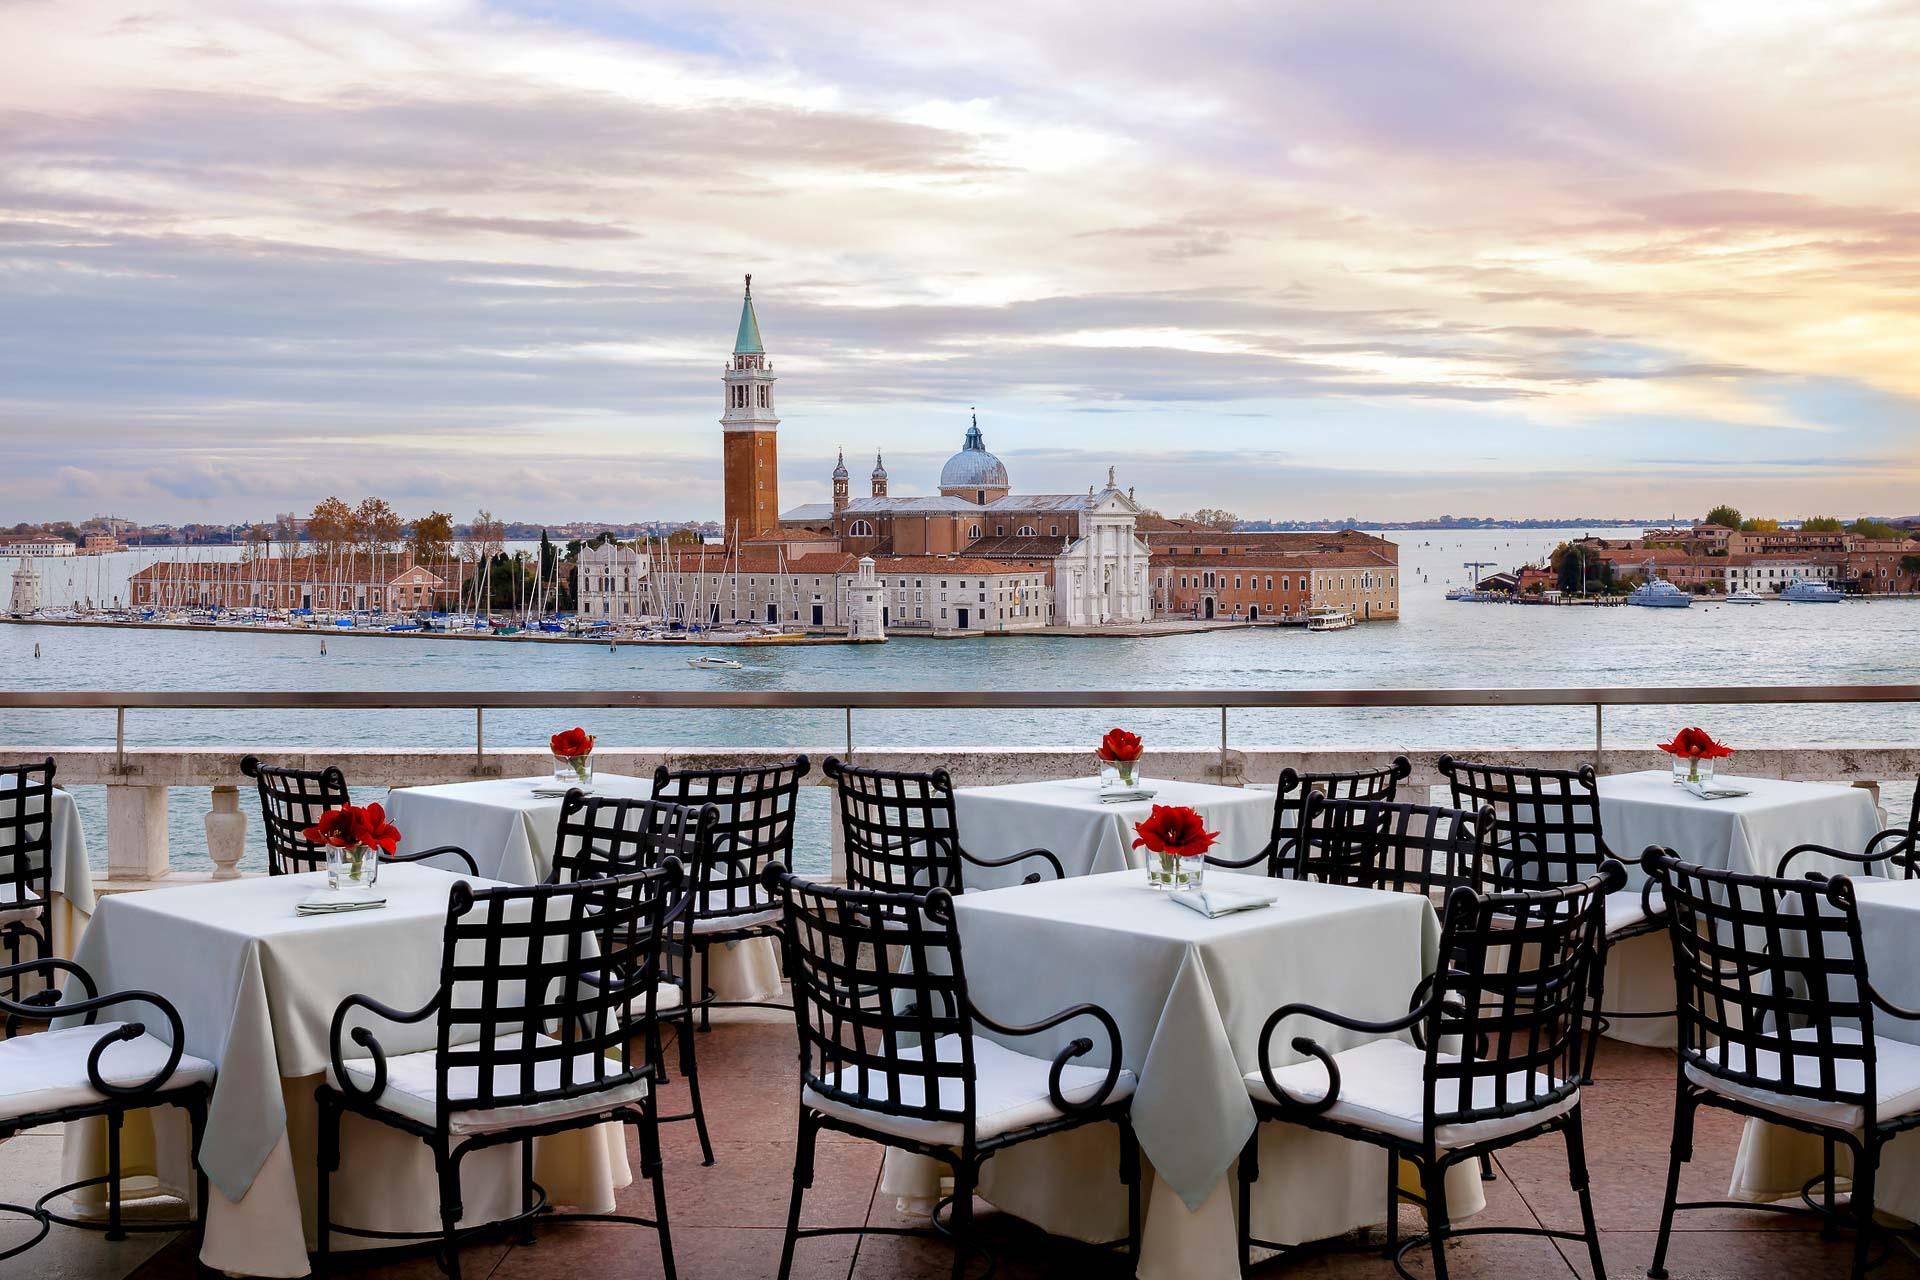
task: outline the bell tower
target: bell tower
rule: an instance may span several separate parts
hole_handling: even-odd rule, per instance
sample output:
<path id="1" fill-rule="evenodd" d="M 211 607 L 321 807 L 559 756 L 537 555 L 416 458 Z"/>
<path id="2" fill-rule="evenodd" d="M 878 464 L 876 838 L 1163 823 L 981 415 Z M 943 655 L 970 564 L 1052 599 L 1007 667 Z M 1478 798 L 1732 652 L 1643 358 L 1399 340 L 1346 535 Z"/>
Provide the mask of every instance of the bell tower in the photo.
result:
<path id="1" fill-rule="evenodd" d="M 849 503 L 849 473 L 844 464 L 844 453 L 842 449 L 838 456 L 837 462 L 832 474 L 832 507 L 837 516 Z"/>
<path id="2" fill-rule="evenodd" d="M 778 513 L 776 428 L 780 424 L 773 407 L 774 373 L 763 348 L 751 295 L 751 278 L 748 274 L 734 352 L 723 374 L 725 405 L 722 419 L 724 474 L 724 537 L 750 538 L 777 527 Z"/>
<path id="3" fill-rule="evenodd" d="M 888 476 L 880 454 L 877 450 L 875 467 L 871 475 L 871 492 L 873 497 L 878 498 L 888 497 Z"/>

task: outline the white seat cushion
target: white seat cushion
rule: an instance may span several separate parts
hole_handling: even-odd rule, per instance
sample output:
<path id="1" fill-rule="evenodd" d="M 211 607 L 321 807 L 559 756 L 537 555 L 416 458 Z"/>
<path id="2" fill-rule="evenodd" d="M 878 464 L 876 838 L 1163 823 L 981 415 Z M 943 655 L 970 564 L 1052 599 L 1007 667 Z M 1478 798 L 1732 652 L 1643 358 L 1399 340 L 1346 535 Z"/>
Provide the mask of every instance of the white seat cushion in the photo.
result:
<path id="1" fill-rule="evenodd" d="M 1824 1101 L 1726 1081 L 1689 1063 L 1685 1069 L 1688 1080 L 1703 1088 L 1811 1122 L 1856 1130 L 1864 1123 L 1863 1109 L 1851 1103 Z M 1876 1064 L 1876 1120 L 1884 1121 L 1920 1109 L 1920 1047 L 1877 1035 L 1874 1044 Z M 1819 1060 L 1811 1053 L 1789 1053 L 1784 1074 L 1781 1055 L 1773 1050 L 1761 1050 L 1753 1070 L 1759 1077 L 1819 1088 Z M 1835 1088 L 1858 1095 L 1864 1089 L 1864 1064 L 1855 1060 L 1835 1063 Z M 1746 1047 L 1736 1043 L 1725 1044 L 1727 1068 L 1736 1071 L 1748 1071 Z M 1860 1044 L 1860 1033 L 1854 1028 L 1833 1028 L 1833 1040 L 1839 1043 Z M 1811 1043 L 1818 1036 L 1816 1028 L 1803 1028 L 1791 1033 L 1789 1039 Z"/>
<path id="2" fill-rule="evenodd" d="M 14 881 L 0 882 L 0 927 L 19 921 L 34 921 L 41 915 L 40 896 L 29 889 L 24 889 Z"/>
<path id="3" fill-rule="evenodd" d="M 656 986 L 654 994 L 654 1009 L 656 1016 L 663 1015 L 680 1008 L 685 1002 L 683 987 L 675 983 L 663 981 Z M 643 1018 L 646 1013 L 646 999 L 644 995 L 635 997 L 628 1005 L 629 1013 Z"/>
<path id="4" fill-rule="evenodd" d="M 1636 927 L 1650 919 L 1639 888 L 1617 891 L 1606 896 L 1605 904 L 1605 929 L 1609 937 Z M 1657 889 L 1651 896 L 1654 913 L 1663 912 L 1663 901 Z"/>
<path id="5" fill-rule="evenodd" d="M 780 906 L 767 897 L 764 891 L 756 887 L 750 895 L 735 891 L 730 904 L 727 893 L 710 891 L 703 895 L 701 908 L 692 925 L 692 933 L 697 936 L 719 932 L 729 932 L 779 922 L 782 914 Z M 731 914 L 723 914 L 730 906 L 734 909 Z"/>
<path id="6" fill-rule="evenodd" d="M 573 1098 L 556 1098 L 535 1103 L 450 1111 L 448 1131 L 454 1134 L 493 1132 L 538 1122 L 592 1115 L 644 1098 L 649 1082 L 642 1078 Z M 438 1087 L 437 1051 L 432 1049 L 387 1058 L 387 1086 L 375 1101 L 376 1105 L 426 1125 L 435 1125 Z M 464 1065 L 450 1071 L 448 1093 L 451 1102 L 477 1097 L 478 1068 Z M 352 1084 L 363 1091 L 371 1088 L 375 1074 L 374 1061 L 369 1058 L 352 1060 L 343 1064 Z M 561 1087 L 560 1059 L 542 1061 L 534 1071 L 534 1086 L 542 1091 Z M 518 1092 L 522 1086 L 519 1066 L 495 1068 L 495 1093 Z M 593 1075 L 591 1050 L 574 1055 L 574 1081 L 586 1081 Z M 498 1043 L 505 1049 L 519 1045 L 520 1035 L 502 1036 Z M 341 1087 L 335 1069 L 328 1067 L 328 1084 Z M 536 1042 L 549 1047 L 559 1042 L 541 1035 Z"/>
<path id="7" fill-rule="evenodd" d="M 1052 1060 L 1028 1056 L 977 1035 L 972 1038 L 975 1079 L 975 1138 L 979 1142 L 1063 1116 L 1052 1103 L 1048 1083 Z M 889 1114 L 830 1098 L 809 1087 L 802 1089 L 802 1104 L 825 1114 L 870 1128 L 934 1145 L 957 1146 L 965 1139 L 961 1123 Z M 1061 1074 L 1061 1094 L 1068 1103 L 1080 1104 L 1094 1097 L 1106 1076 L 1106 1068 L 1069 1064 Z M 882 1073 L 869 1073 L 861 1090 L 858 1071 L 849 1070 L 849 1090 L 885 1102 L 890 1080 Z M 940 1105 L 955 1111 L 964 1105 L 963 1081 L 956 1077 L 939 1080 Z M 911 1107 L 925 1102 L 924 1080 L 917 1076 L 901 1076 L 899 1102 Z M 960 1037 L 952 1034 L 935 1042 L 936 1062 L 960 1061 Z M 1122 1070 L 1105 1102 L 1117 1102 L 1130 1097 L 1134 1089 L 1133 1073 Z M 902 1049 L 902 1061 L 920 1061 L 918 1049 Z"/>
<path id="8" fill-rule="evenodd" d="M 1416 1143 L 1423 1141 L 1425 1052 L 1401 1040 L 1382 1039 L 1333 1055 L 1341 1076 L 1338 1098 L 1321 1116 Z M 1435 1137 L 1439 1148 L 1452 1149 L 1520 1132 L 1571 1109 L 1580 1100 L 1577 1090 L 1563 1099 L 1520 1114 L 1437 1126 Z M 1326 1096 L 1328 1078 L 1324 1066 L 1312 1059 L 1275 1070 L 1276 1082 L 1293 1097 L 1310 1103 Z M 1435 1107 L 1443 1113 L 1456 1109 L 1459 1081 L 1443 1079 L 1435 1087 Z M 1474 1106 L 1493 1106 L 1496 1098 L 1493 1079 L 1474 1080 Z M 1262 1102 L 1276 1102 L 1257 1070 L 1245 1076 L 1250 1093 Z M 1508 1101 L 1525 1095 L 1524 1073 L 1516 1070 L 1508 1075 Z M 1550 1085 L 1546 1076 L 1535 1073 L 1535 1092 L 1544 1092 Z M 1441 1062 L 1458 1061 L 1451 1055 L 1441 1055 Z"/>
<path id="9" fill-rule="evenodd" d="M 125 1024 L 114 1022 L 22 1035 L 0 1042 L 0 1121 L 105 1101 L 105 1096 L 91 1085 L 87 1068 L 88 1056 L 101 1037 Z M 109 1084 L 125 1086 L 145 1083 L 164 1067 L 171 1048 L 157 1037 L 149 1034 L 108 1047 L 101 1058 L 101 1075 Z M 215 1080 L 214 1064 L 185 1054 L 161 1088 L 170 1090 Z"/>

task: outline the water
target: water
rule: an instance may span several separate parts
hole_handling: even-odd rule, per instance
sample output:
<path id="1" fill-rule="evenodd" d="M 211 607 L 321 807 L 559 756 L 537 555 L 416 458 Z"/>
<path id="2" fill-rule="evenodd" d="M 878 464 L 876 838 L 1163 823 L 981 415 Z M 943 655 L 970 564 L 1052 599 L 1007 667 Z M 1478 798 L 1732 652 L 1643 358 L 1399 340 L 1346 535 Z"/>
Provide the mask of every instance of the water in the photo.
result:
<path id="1" fill-rule="evenodd" d="M 1690 610 L 1540 608 L 1445 602 L 1444 591 L 1467 582 L 1469 560 L 1511 569 L 1583 530 L 1393 532 L 1401 547 L 1402 619 L 1324 635 L 1291 628 L 1139 638 L 994 637 L 957 640 L 897 639 L 885 645 L 738 649 L 745 671 L 693 671 L 685 658 L 700 647 L 627 647 L 328 636 L 325 657 L 317 635 L 0 626 L 0 665 L 13 689 L 464 690 L 760 689 L 1235 689 L 1898 683 L 1912 680 L 1920 639 L 1920 600 L 1827 605 L 1697 606 Z M 1593 738 L 1590 708 L 1294 709 L 1233 712 L 1229 740 L 1240 746 L 1366 746 L 1392 750 L 1589 744 Z M 276 747 L 321 745 L 458 747 L 472 743 L 472 711 L 129 712 L 129 745 Z M 809 751 L 817 760 L 844 744 L 841 712 L 621 710 L 558 713 L 489 711 L 488 743 L 542 746 L 553 731 L 581 721 L 607 745 L 775 747 Z M 1732 745 L 1920 742 L 1913 706 L 1616 707 L 1606 713 L 1609 743 L 1662 741 L 1679 725 L 1701 723 Z M 1059 746 L 1098 741 L 1114 713 L 966 711 L 856 712 L 855 739 L 862 746 Z M 111 712 L 0 712 L 0 744 L 31 747 L 112 745 Z M 1206 747 L 1218 742 L 1217 710 L 1125 711 L 1124 722 L 1159 746 Z M 173 795 L 172 853 L 178 867 L 204 866 L 204 793 L 182 790 Z M 104 857 L 104 803 L 97 788 L 76 788 L 97 860 Z M 824 796 L 814 791 L 804 832 L 824 838 Z"/>

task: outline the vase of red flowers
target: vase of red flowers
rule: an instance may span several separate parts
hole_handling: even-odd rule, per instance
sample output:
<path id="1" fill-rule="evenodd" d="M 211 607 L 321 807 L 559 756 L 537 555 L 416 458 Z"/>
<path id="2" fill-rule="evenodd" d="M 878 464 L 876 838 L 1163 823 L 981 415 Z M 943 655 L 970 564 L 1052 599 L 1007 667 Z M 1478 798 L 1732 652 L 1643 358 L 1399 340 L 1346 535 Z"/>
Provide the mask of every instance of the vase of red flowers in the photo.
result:
<path id="1" fill-rule="evenodd" d="M 1107 732 L 1096 751 L 1102 791 L 1123 790 L 1137 790 L 1140 784 L 1143 743 L 1139 736 L 1116 727 Z"/>
<path id="2" fill-rule="evenodd" d="M 348 805 L 328 810 L 311 826 L 304 829 L 303 837 L 326 848 L 328 887 L 333 890 L 370 891 L 378 880 L 379 853 L 394 854 L 400 835 L 399 831 L 386 821 L 383 806 L 375 803 L 363 807 Z"/>
<path id="3" fill-rule="evenodd" d="M 1168 891 L 1200 888 L 1203 881 L 1206 852 L 1219 837 L 1219 832 L 1207 832 L 1204 818 L 1191 807 L 1154 805 L 1148 817 L 1134 824 L 1136 837 L 1132 843 L 1134 849 L 1146 848 L 1147 883 L 1151 888 Z"/>
<path id="4" fill-rule="evenodd" d="M 1690 726 L 1677 733 L 1672 741 L 1659 745 L 1659 749 L 1669 754 L 1672 759 L 1672 780 L 1676 785 L 1685 784 L 1711 785 L 1713 779 L 1716 760 L 1733 755 L 1733 750 L 1715 741 L 1705 730 Z"/>
<path id="5" fill-rule="evenodd" d="M 568 786 L 590 787 L 593 779 L 592 753 L 596 739 L 579 726 L 551 736 L 550 745 L 554 760 L 554 778 L 557 783 Z"/>

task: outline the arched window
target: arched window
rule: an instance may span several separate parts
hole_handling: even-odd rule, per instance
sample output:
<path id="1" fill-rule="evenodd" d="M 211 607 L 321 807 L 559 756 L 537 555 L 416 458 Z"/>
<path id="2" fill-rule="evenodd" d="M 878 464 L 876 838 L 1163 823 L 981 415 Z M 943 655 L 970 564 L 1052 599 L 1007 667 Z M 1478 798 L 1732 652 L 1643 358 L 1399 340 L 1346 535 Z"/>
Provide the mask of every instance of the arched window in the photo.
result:
<path id="1" fill-rule="evenodd" d="M 872 536 L 874 532 L 872 525 L 864 520 L 855 520 L 848 529 L 848 535 L 854 537 Z"/>
<path id="2" fill-rule="evenodd" d="M 968 535 L 970 540 L 979 540 L 982 536 L 982 527 L 976 524 L 970 526 Z"/>
<path id="3" fill-rule="evenodd" d="M 1037 529 L 1031 525 L 1022 525 L 1016 531 L 1016 536 L 1023 537 L 1032 537 L 1037 536 Z"/>

